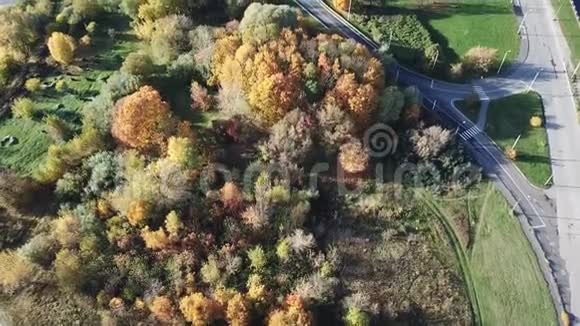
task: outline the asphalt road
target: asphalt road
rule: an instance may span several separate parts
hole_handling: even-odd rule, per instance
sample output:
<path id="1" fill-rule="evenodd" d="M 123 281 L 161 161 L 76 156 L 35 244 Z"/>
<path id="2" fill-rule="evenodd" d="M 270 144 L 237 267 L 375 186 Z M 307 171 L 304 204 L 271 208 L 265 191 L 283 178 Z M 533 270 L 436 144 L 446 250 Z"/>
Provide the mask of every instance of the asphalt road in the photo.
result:
<path id="1" fill-rule="evenodd" d="M 544 191 L 531 185 L 512 162 L 506 159 L 502 152 L 489 137 L 478 128 L 453 106 L 452 102 L 473 93 L 476 86 L 491 100 L 526 91 L 535 78 L 533 88 L 542 95 L 546 107 L 547 127 L 551 146 L 552 157 L 557 158 L 557 154 L 578 152 L 571 144 L 580 137 L 570 132 L 572 124 L 577 128 L 573 102 L 564 69 L 560 40 L 556 36 L 558 30 L 551 18 L 550 4 L 543 0 L 524 0 L 520 5 L 523 13 L 527 12 L 522 29 L 522 43 L 519 63 L 513 66 L 505 77 L 477 80 L 473 85 L 455 84 L 434 80 L 395 64 L 387 69 L 401 84 L 418 86 L 425 98 L 425 106 L 434 109 L 450 127 L 457 128 L 459 135 L 488 176 L 494 180 L 512 205 L 533 248 L 559 313 L 565 305 L 566 310 L 578 314 L 580 310 L 578 306 L 580 291 L 577 273 L 580 261 L 572 261 L 571 248 L 580 248 L 580 230 L 563 231 L 570 226 L 570 218 L 580 215 L 580 205 L 575 205 L 572 196 L 577 187 L 561 187 L 560 182 L 577 174 L 579 181 L 572 184 L 580 186 L 580 167 L 576 168 L 571 165 L 564 173 L 563 163 L 554 169 L 558 214 L 554 203 Z M 295 0 L 299 5 L 325 26 L 359 42 L 374 50 L 378 49 L 378 45 L 356 29 L 319 0 Z M 580 165 L 580 158 L 568 158 L 564 160 Z M 562 119 L 566 121 L 566 128 L 559 128 L 563 123 Z"/>

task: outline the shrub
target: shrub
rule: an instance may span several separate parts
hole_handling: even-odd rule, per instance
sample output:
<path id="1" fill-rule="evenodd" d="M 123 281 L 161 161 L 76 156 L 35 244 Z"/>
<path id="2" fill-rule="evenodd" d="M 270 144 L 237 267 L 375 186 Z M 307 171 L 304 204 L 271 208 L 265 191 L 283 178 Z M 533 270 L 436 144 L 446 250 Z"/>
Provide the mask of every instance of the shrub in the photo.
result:
<path id="1" fill-rule="evenodd" d="M 465 69 L 471 73 L 478 75 L 484 75 L 488 73 L 498 65 L 497 49 L 486 47 L 477 46 L 473 48 L 469 49 L 463 58 L 463 64 Z"/>
<path id="2" fill-rule="evenodd" d="M 353 140 L 341 146 L 338 157 L 340 165 L 345 172 L 354 174 L 361 173 L 367 170 L 369 163 L 369 154 L 359 140 Z"/>
<path id="3" fill-rule="evenodd" d="M 333 0 L 333 6 L 340 10 L 345 11 L 349 10 L 350 5 L 351 5 L 349 0 Z"/>
<path id="4" fill-rule="evenodd" d="M 0 265 L 0 286 L 5 290 L 12 290 L 18 287 L 31 278 L 36 270 L 32 264 L 14 251 L 4 251 L 0 253 L 0 261 L 3 261 Z"/>
<path id="5" fill-rule="evenodd" d="M 68 86 L 66 81 L 62 79 L 60 79 L 56 81 L 55 86 L 55 90 L 59 92 L 62 92 L 67 90 Z"/>
<path id="6" fill-rule="evenodd" d="M 135 52 L 129 54 L 126 58 L 121 68 L 121 71 L 127 74 L 137 75 L 142 76 L 147 76 L 153 73 L 155 69 L 153 62 L 151 58 L 148 54 L 140 52 Z"/>
<path id="7" fill-rule="evenodd" d="M 505 149 L 505 154 L 507 158 L 513 161 L 515 161 L 517 158 L 518 154 L 516 149 L 510 147 Z"/>
<path id="8" fill-rule="evenodd" d="M 455 63 L 451 65 L 450 70 L 450 74 L 451 78 L 455 80 L 459 80 L 463 79 L 464 75 L 464 64 L 461 62 L 457 63 Z"/>
<path id="9" fill-rule="evenodd" d="M 69 139 L 72 133 L 70 128 L 65 121 L 58 117 L 54 115 L 48 115 L 44 120 L 46 127 L 46 131 L 49 136 L 56 142 L 63 142 Z"/>
<path id="10" fill-rule="evenodd" d="M 25 258 L 29 261 L 36 264 L 47 267 L 54 259 L 57 247 L 57 243 L 52 236 L 42 233 L 37 235 L 32 238 L 23 246 L 18 250 L 18 254 Z"/>
<path id="11" fill-rule="evenodd" d="M 11 109 L 14 116 L 18 118 L 30 119 L 34 117 L 37 111 L 35 108 L 34 102 L 28 98 L 17 98 L 13 103 Z"/>
<path id="12" fill-rule="evenodd" d="M 343 318 L 345 325 L 346 326 L 369 326 L 371 323 L 369 315 L 364 311 L 356 308 L 348 308 L 344 317 Z"/>
<path id="13" fill-rule="evenodd" d="M 137 91 L 142 86 L 142 82 L 141 77 L 133 75 L 120 72 L 116 72 L 110 76 L 101 92 L 110 97 L 111 101 L 115 101 L 122 97 L 133 93 Z"/>
<path id="14" fill-rule="evenodd" d="M 76 49 L 76 43 L 72 37 L 68 35 L 58 32 L 53 32 L 48 41 L 48 46 L 50 53 L 52 57 L 55 61 L 64 65 L 67 65 L 71 63 L 74 57 L 74 53 Z"/>
<path id="15" fill-rule="evenodd" d="M 534 116 L 530 118 L 530 126 L 536 128 L 541 127 L 543 123 L 542 118 L 539 116 Z"/>
<path id="16" fill-rule="evenodd" d="M 92 37 L 90 35 L 86 34 L 80 38 L 79 43 L 84 47 L 89 47 L 92 43 Z"/>
<path id="17" fill-rule="evenodd" d="M 24 86 L 26 90 L 32 93 L 39 92 L 37 91 L 41 90 L 42 84 L 41 80 L 38 78 L 33 78 L 26 80 L 26 81 Z"/>
<path id="18" fill-rule="evenodd" d="M 78 254 L 71 250 L 67 249 L 63 249 L 57 253 L 54 265 L 56 277 L 60 285 L 65 288 L 79 289 L 81 286 L 85 277 L 82 268 L 82 263 Z"/>
<path id="19" fill-rule="evenodd" d="M 94 21 L 90 21 L 85 27 L 85 31 L 86 29 L 87 33 L 91 35 L 95 33 L 97 27 L 97 23 Z"/>

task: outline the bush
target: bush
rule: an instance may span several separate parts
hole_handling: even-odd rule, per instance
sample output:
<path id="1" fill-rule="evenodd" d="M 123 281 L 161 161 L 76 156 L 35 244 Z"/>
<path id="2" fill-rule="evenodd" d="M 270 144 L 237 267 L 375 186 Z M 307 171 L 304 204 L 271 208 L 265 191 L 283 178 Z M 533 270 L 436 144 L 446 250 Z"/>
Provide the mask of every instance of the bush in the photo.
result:
<path id="1" fill-rule="evenodd" d="M 348 308 L 346 313 L 343 319 L 345 324 L 345 326 L 368 326 L 371 324 L 369 315 L 366 312 L 356 308 Z"/>
<path id="2" fill-rule="evenodd" d="M 498 63 L 498 59 L 497 54 L 498 50 L 493 48 L 477 46 L 467 51 L 463 58 L 463 65 L 465 69 L 470 73 L 478 75 L 485 75 L 497 67 Z"/>
<path id="3" fill-rule="evenodd" d="M 92 37 L 90 35 L 86 34 L 87 35 L 82 36 L 79 41 L 82 46 L 85 47 L 89 47 L 92 43 Z"/>
<path id="4" fill-rule="evenodd" d="M 45 234 L 38 234 L 31 239 L 23 246 L 19 249 L 18 254 L 35 264 L 38 264 L 42 266 L 49 266 L 52 262 L 55 256 L 57 246 L 57 242 L 53 238 L 52 236 Z"/>
<path id="5" fill-rule="evenodd" d="M 22 285 L 33 276 L 35 269 L 33 265 L 15 252 L 13 251 L 4 251 L 0 253 L 0 260 L 3 264 L 0 264 L 0 286 L 5 290 L 10 291 Z"/>
<path id="6" fill-rule="evenodd" d="M 95 21 L 91 21 L 90 23 L 85 26 L 85 29 L 89 35 L 91 35 L 95 33 L 97 27 L 97 23 Z"/>
<path id="7" fill-rule="evenodd" d="M 120 72 L 116 72 L 110 76 L 102 90 L 102 92 L 109 97 L 111 101 L 115 101 L 119 99 L 124 96 L 131 94 L 137 91 L 142 85 L 142 79 L 138 76 L 133 75 Z"/>
<path id="8" fill-rule="evenodd" d="M 543 122 L 541 117 L 539 116 L 534 116 L 530 118 L 530 126 L 534 128 L 537 128 L 542 126 Z"/>
<path id="9" fill-rule="evenodd" d="M 26 80 L 26 81 L 24 86 L 26 90 L 32 93 L 39 92 L 37 91 L 41 90 L 42 84 L 41 80 L 38 78 L 33 78 Z"/>
<path id="10" fill-rule="evenodd" d="M 55 90 L 59 92 L 62 92 L 67 90 L 68 88 L 67 82 L 65 81 L 66 80 L 60 79 L 56 81 L 55 86 Z"/>
<path id="11" fill-rule="evenodd" d="M 50 37 L 47 44 L 51 55 L 54 60 L 59 63 L 63 65 L 67 65 L 72 62 L 74 57 L 74 53 L 76 49 L 76 43 L 74 39 L 70 36 L 59 32 L 54 32 Z"/>
<path id="12" fill-rule="evenodd" d="M 77 253 L 68 249 L 64 249 L 57 253 L 54 263 L 55 273 L 60 286 L 64 288 L 79 289 L 81 286 L 85 277 L 83 273 L 81 259 Z"/>
<path id="13" fill-rule="evenodd" d="M 345 144 L 340 147 L 339 158 L 340 165 L 345 172 L 355 174 L 364 172 L 367 170 L 369 163 L 369 154 L 359 140 L 353 140 L 350 142 Z"/>
<path id="14" fill-rule="evenodd" d="M 30 119 L 34 117 L 37 112 L 34 102 L 28 98 L 17 98 L 13 103 L 11 108 L 13 115 L 17 118 Z"/>
<path id="15" fill-rule="evenodd" d="M 148 76 L 154 72 L 155 68 L 151 57 L 147 54 L 140 52 L 135 52 L 129 54 L 126 58 L 121 68 L 121 71 L 127 74 L 143 76 Z"/>
<path id="16" fill-rule="evenodd" d="M 72 133 L 70 128 L 65 121 L 58 117 L 54 115 L 48 115 L 44 120 L 46 127 L 46 131 L 50 138 L 57 142 L 63 142 L 67 140 L 71 137 Z"/>

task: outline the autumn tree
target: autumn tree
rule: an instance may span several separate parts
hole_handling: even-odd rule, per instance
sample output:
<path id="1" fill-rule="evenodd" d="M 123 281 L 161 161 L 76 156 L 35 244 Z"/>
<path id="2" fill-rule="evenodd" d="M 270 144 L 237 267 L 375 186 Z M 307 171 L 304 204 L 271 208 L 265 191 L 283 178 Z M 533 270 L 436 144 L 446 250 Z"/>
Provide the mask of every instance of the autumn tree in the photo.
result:
<path id="1" fill-rule="evenodd" d="M 180 300 L 180 309 L 186 320 L 196 325 L 203 325 L 210 324 L 214 319 L 217 315 L 218 309 L 218 305 L 212 300 L 208 298 L 201 293 L 194 293 L 190 295 L 185 297 Z"/>
<path id="2" fill-rule="evenodd" d="M 64 65 L 67 65 L 71 63 L 74 57 L 74 53 L 76 49 L 76 43 L 74 39 L 70 36 L 63 33 L 58 32 L 54 32 L 50 37 L 47 44 L 51 55 L 54 60 Z"/>
<path id="3" fill-rule="evenodd" d="M 350 142 L 345 144 L 340 147 L 339 157 L 339 161 L 340 165 L 346 172 L 354 174 L 364 172 L 368 168 L 369 160 L 369 154 L 359 140 L 354 140 Z"/>
<path id="4" fill-rule="evenodd" d="M 149 309 L 156 319 L 164 323 L 170 324 L 173 319 L 175 318 L 174 313 L 174 308 L 170 298 L 166 296 L 158 296 L 154 298 L 149 306 Z"/>
<path id="5" fill-rule="evenodd" d="M 245 10 L 243 18 L 240 23 L 239 29 L 242 34 L 245 43 L 249 43 L 262 44 L 276 37 L 283 27 L 293 27 L 297 25 L 298 17 L 298 11 L 289 6 L 285 5 L 262 4 L 254 2 Z"/>
<path id="6" fill-rule="evenodd" d="M 193 110 L 199 110 L 203 112 L 209 111 L 212 107 L 213 101 L 212 96 L 208 92 L 207 88 L 194 81 L 191 86 L 191 99 L 192 103 L 191 106 Z"/>
<path id="7" fill-rule="evenodd" d="M 410 137 L 415 153 L 422 159 L 426 160 L 436 156 L 448 145 L 452 138 L 452 134 L 450 130 L 447 130 L 438 126 L 432 126 L 419 130 L 412 130 Z"/>
<path id="8" fill-rule="evenodd" d="M 113 119 L 112 134 L 117 141 L 126 146 L 134 148 L 141 151 L 156 150 L 165 146 L 165 141 L 170 134 L 171 128 L 174 124 L 168 104 L 162 100 L 160 94 L 150 86 L 146 86 L 141 88 L 135 93 L 119 101 L 116 106 Z"/>
<path id="9" fill-rule="evenodd" d="M 333 3 L 336 8 L 340 10 L 345 11 L 349 10 L 351 0 L 333 0 Z"/>
<path id="10" fill-rule="evenodd" d="M 465 69 L 472 73 L 480 75 L 484 75 L 496 67 L 498 63 L 498 59 L 497 54 L 498 50 L 493 48 L 479 46 L 469 49 L 463 58 L 463 65 Z"/>
<path id="11" fill-rule="evenodd" d="M 168 141 L 167 156 L 169 160 L 180 166 L 185 167 L 190 167 L 195 165 L 194 149 L 193 144 L 190 138 L 180 137 L 170 137 Z"/>
<path id="12" fill-rule="evenodd" d="M 237 293 L 227 302 L 226 315 L 227 320 L 231 326 L 243 326 L 250 325 L 251 317 L 251 306 L 247 299 L 239 293 Z"/>

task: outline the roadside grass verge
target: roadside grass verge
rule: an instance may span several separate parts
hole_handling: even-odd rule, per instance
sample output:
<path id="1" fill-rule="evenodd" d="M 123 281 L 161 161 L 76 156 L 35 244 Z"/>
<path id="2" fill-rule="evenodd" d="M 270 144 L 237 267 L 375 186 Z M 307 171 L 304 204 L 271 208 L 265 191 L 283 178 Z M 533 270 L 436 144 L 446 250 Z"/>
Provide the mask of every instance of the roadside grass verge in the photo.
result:
<path id="1" fill-rule="evenodd" d="M 538 265 L 536 257 L 515 216 L 511 213 L 511 209 L 501 194 L 491 182 L 484 181 L 465 196 L 453 198 L 439 198 L 434 201 L 445 218 L 449 221 L 459 238 L 465 238 L 465 223 L 471 226 L 468 236 L 468 241 L 462 241 L 462 248 L 466 251 L 469 269 L 481 315 L 482 325 L 558 325 L 557 315 L 546 283 Z"/>
<path id="2" fill-rule="evenodd" d="M 55 115 L 64 120 L 74 130 L 78 130 L 81 125 L 81 111 L 83 106 L 99 93 L 102 86 L 111 74 L 119 68 L 125 56 L 135 48 L 137 41 L 134 36 L 127 32 L 128 26 L 123 30 L 118 30 L 114 40 L 104 32 L 96 35 L 93 39 L 94 43 L 82 54 L 83 60 L 80 72 L 68 73 L 55 70 L 38 77 L 42 80 L 43 87 L 40 91 L 22 95 L 31 99 L 35 104 L 35 109 L 40 112 L 39 116 Z M 0 167 L 11 169 L 23 175 L 29 175 L 33 173 L 38 165 L 44 161 L 48 148 L 53 142 L 46 133 L 46 128 L 41 116 L 30 120 L 15 118 L 9 115 L 0 119 L 0 139 L 6 136 L 12 136 L 18 139 L 18 144 L 6 147 L 0 147 Z M 60 92 L 55 89 L 56 80 L 64 80 L 67 86 L 66 90 Z"/>
<path id="3" fill-rule="evenodd" d="M 516 143 L 517 158 L 514 162 L 531 183 L 539 187 L 543 187 L 552 174 L 549 152 L 549 146 L 545 126 L 535 128 L 530 126 L 530 118 L 534 116 L 540 116 L 544 122 L 544 115 L 542 101 L 540 95 L 534 92 L 529 92 L 510 96 L 490 102 L 485 129 L 488 136 L 498 144 L 503 151 L 512 147 L 521 134 L 520 140 Z M 475 103 L 472 107 L 464 101 L 455 103 L 470 119 L 479 112 L 479 104 Z"/>
<path id="4" fill-rule="evenodd" d="M 551 0 L 554 11 L 558 13 L 558 21 L 561 27 L 563 33 L 566 39 L 571 52 L 573 64 L 577 64 L 580 57 L 580 27 L 576 18 L 571 2 L 568 0 Z"/>

